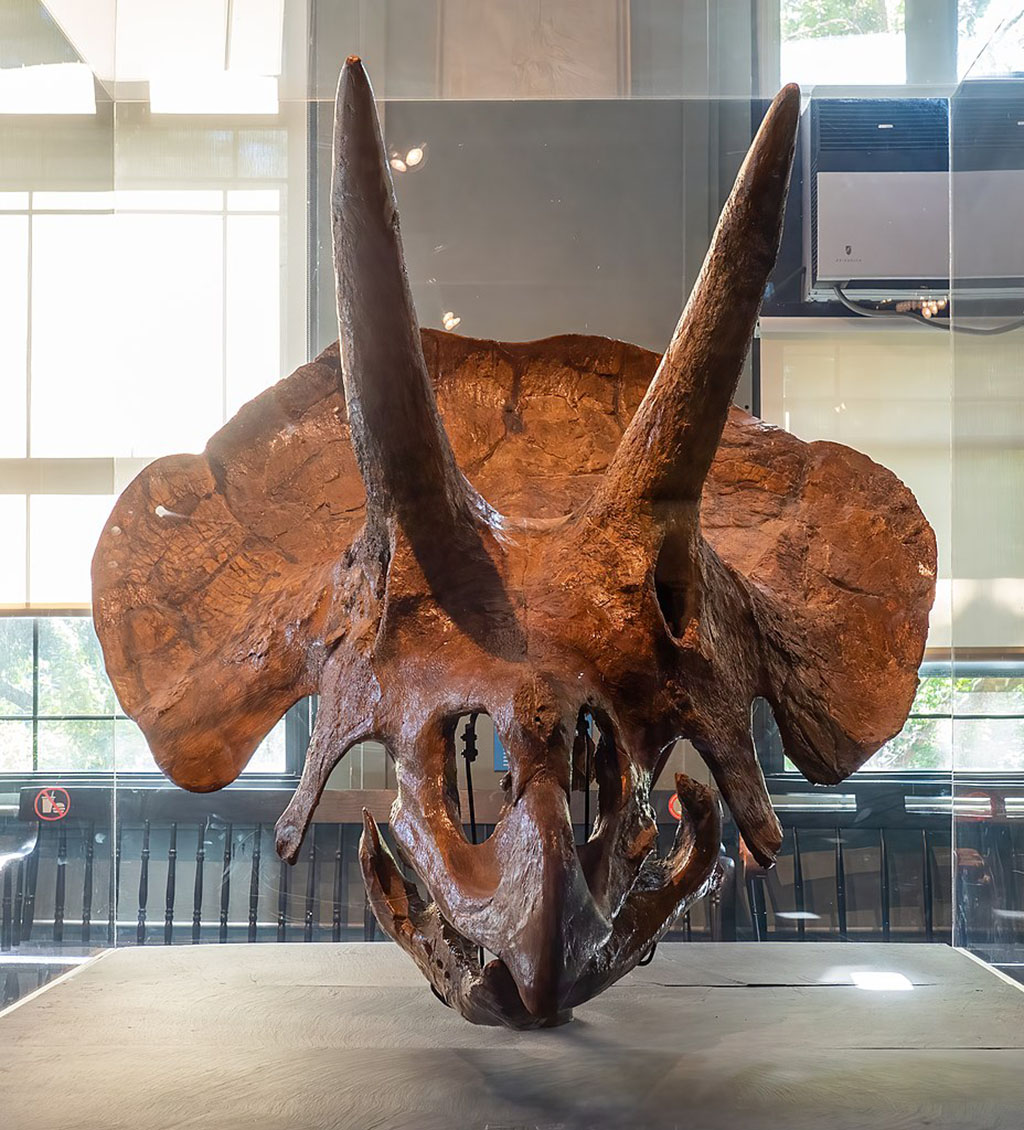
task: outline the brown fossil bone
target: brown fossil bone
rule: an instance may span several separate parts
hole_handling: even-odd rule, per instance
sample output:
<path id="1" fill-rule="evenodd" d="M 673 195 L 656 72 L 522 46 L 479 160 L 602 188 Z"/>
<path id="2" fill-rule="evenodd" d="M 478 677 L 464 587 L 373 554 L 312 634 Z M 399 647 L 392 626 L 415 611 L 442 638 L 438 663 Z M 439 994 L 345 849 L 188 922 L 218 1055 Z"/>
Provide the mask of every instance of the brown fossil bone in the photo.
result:
<path id="1" fill-rule="evenodd" d="M 395 760 L 399 790 L 389 828 L 421 888 L 408 881 L 367 816 L 360 857 L 370 899 L 382 927 L 409 952 L 443 1000 L 475 1022 L 527 1027 L 556 1023 L 637 964 L 682 909 L 714 885 L 720 833 L 717 798 L 687 777 L 675 778 L 683 815 L 675 845 L 659 859 L 649 794 L 675 740 L 687 737 L 703 755 L 753 857 L 770 865 L 781 837 L 750 739 L 750 706 L 758 696 L 771 703 L 789 756 L 813 782 L 839 782 L 902 728 L 914 694 L 934 590 L 935 538 L 908 489 L 883 467 L 839 444 L 803 442 L 729 407 L 778 244 L 799 109 L 799 91 L 789 86 L 774 101 L 742 167 L 692 296 L 663 358 L 617 341 L 572 335 L 519 344 L 478 341 L 418 328 L 402 258 L 396 207 L 369 83 L 358 59 L 347 61 L 338 88 L 332 202 L 340 343 L 241 409 L 199 455 L 159 459 L 120 496 L 93 560 L 95 622 L 118 699 L 144 730 L 158 764 L 178 785 L 203 792 L 229 784 L 289 705 L 316 691 L 320 706 L 301 782 L 277 826 L 280 855 L 294 861 L 329 772 L 357 740 L 380 739 Z M 469 712 L 488 712 L 510 757 L 505 805 L 492 837 L 471 845 L 462 832 L 454 763 L 456 721 Z M 596 722 L 597 822 L 587 843 L 575 844 L 568 803 L 581 715 Z M 481 967 L 477 946 L 496 956 Z"/>

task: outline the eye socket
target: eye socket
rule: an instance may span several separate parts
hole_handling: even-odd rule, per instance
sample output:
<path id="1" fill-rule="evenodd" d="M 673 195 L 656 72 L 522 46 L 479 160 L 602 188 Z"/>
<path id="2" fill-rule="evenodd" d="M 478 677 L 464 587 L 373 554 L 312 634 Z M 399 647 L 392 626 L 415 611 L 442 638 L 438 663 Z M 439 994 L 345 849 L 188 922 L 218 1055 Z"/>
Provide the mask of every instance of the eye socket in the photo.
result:
<path id="1" fill-rule="evenodd" d="M 446 753 L 446 793 L 461 817 L 461 828 L 468 843 L 484 843 L 494 833 L 501 799 L 495 795 L 497 785 L 507 800 L 512 781 L 508 758 L 489 715 L 482 710 L 450 717 L 444 726 Z M 571 792 L 584 794 L 572 803 L 574 829 L 577 843 L 583 845 L 594 831 L 600 813 L 609 813 L 620 805 L 622 784 L 617 750 L 609 721 L 584 708 L 579 713 L 571 753 Z"/>
<path id="2" fill-rule="evenodd" d="M 583 794 L 582 814 L 573 804 L 574 829 L 577 846 L 586 843 L 590 836 L 597 816 L 598 806 L 593 787 L 597 773 L 597 749 L 600 738 L 600 732 L 592 713 L 582 709 L 578 716 L 571 754 L 571 790 Z"/>
<path id="3" fill-rule="evenodd" d="M 493 834 L 496 818 L 494 792 L 499 780 L 495 775 L 508 770 L 507 758 L 489 715 L 482 710 L 456 716 L 446 728 L 446 780 L 449 792 L 461 816 L 463 833 L 469 843 L 483 843 Z"/>
<path id="4" fill-rule="evenodd" d="M 574 804 L 574 824 L 578 844 L 584 844 L 590 839 L 600 815 L 610 815 L 620 804 L 622 784 L 617 749 L 610 723 L 593 712 L 583 708 L 579 713 L 572 751 L 571 789 L 583 793 L 582 812 L 577 812 Z"/>

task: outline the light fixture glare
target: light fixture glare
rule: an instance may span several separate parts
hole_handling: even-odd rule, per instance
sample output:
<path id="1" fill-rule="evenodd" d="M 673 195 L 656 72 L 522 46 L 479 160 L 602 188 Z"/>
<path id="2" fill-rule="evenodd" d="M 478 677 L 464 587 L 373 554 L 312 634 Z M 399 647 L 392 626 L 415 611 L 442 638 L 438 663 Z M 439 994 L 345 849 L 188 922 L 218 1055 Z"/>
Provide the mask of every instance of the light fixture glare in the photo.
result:
<path id="1" fill-rule="evenodd" d="M 903 974 L 893 971 L 867 970 L 869 971 L 851 971 L 850 976 L 851 980 L 857 988 L 869 991 L 912 991 L 914 987 L 912 982 Z"/>
<path id="2" fill-rule="evenodd" d="M 0 69 L 0 114 L 25 115 L 94 115 L 96 111 L 94 78 L 90 67 L 82 63 L 59 63 Z"/>
<path id="3" fill-rule="evenodd" d="M 279 111 L 277 77 L 251 74 L 238 71 L 200 72 L 191 71 L 187 73 L 170 73 L 151 77 L 149 85 L 151 113 L 158 114 L 276 115 Z"/>

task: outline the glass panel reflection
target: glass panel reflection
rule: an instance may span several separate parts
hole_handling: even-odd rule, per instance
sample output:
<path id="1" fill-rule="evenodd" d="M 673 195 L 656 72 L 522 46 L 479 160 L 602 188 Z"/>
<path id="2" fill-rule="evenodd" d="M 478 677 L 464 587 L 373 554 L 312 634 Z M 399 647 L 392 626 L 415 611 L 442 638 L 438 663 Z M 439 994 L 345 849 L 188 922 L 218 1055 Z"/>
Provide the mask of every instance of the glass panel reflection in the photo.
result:
<path id="1" fill-rule="evenodd" d="M 40 719 L 37 726 L 37 768 L 42 771 L 69 772 L 109 771 L 113 766 L 113 726 L 111 720 L 101 719 Z"/>
<path id="2" fill-rule="evenodd" d="M 31 717 L 34 709 L 33 666 L 33 622 L 30 618 L 14 617 L 1 617 L 0 622 L 0 716 L 25 715 Z"/>
<path id="3" fill-rule="evenodd" d="M 33 771 L 33 731 L 31 721 L 3 719 L 0 723 L 0 773 L 19 773 Z"/>
<path id="4" fill-rule="evenodd" d="M 46 617 L 38 620 L 38 662 L 39 668 L 38 713 L 42 715 L 110 715 L 114 708 L 114 696 L 104 668 L 102 654 L 90 616 L 75 617 Z"/>
<path id="5" fill-rule="evenodd" d="M 906 81 L 905 3 L 901 0 L 783 0 L 781 7 L 782 35 L 781 55 L 782 71 L 788 80 L 807 84 L 897 84 Z"/>

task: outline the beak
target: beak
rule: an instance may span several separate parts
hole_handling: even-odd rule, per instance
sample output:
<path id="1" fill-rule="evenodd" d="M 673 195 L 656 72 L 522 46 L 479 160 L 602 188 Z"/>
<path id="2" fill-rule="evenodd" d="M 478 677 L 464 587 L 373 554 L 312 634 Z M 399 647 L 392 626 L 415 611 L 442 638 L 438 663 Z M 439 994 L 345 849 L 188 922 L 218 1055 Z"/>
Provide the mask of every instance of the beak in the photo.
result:
<path id="1" fill-rule="evenodd" d="M 456 825 L 433 809 L 422 808 L 404 792 L 392 816 L 391 829 L 405 856 L 414 863 L 445 921 L 465 938 L 496 955 L 507 968 L 527 1012 L 537 1019 L 553 1018 L 560 1013 L 580 973 L 611 937 L 611 921 L 599 912 L 588 885 L 576 847 L 565 786 L 551 774 L 542 770 L 534 775 L 500 820 L 493 835 L 481 845 L 467 845 Z"/>
<path id="2" fill-rule="evenodd" d="M 503 936 L 493 950 L 508 968 L 527 1010 L 536 1017 L 551 1017 L 562 1010 L 582 972 L 607 943 L 612 931 L 611 921 L 598 910 L 584 874 L 576 846 L 566 792 L 554 777 L 543 772 L 532 779 L 497 831 L 499 857 L 507 860 L 500 889 L 506 910 Z"/>

